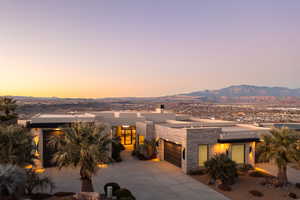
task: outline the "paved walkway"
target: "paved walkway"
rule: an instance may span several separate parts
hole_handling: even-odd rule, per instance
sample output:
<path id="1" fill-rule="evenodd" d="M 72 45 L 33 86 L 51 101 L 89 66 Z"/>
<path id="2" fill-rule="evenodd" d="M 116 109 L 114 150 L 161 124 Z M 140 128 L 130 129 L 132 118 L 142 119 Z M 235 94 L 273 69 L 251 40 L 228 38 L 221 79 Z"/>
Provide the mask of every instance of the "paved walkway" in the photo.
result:
<path id="1" fill-rule="evenodd" d="M 221 194 L 216 192 L 205 185 L 182 173 L 180 169 L 166 162 L 142 161 L 136 160 L 131 157 L 128 152 L 123 152 L 124 161 L 120 163 L 111 164 L 108 168 L 101 169 L 93 180 L 95 189 L 99 192 L 103 192 L 103 187 L 106 182 L 117 182 L 123 187 L 127 188 L 132 191 L 137 200 L 224 200 L 228 199 Z M 76 192 L 80 190 L 79 174 L 78 170 L 72 169 L 66 169 L 59 171 L 53 168 L 54 169 L 48 169 L 46 173 L 51 176 L 56 183 L 57 187 L 56 191 L 69 191 Z"/>
<path id="2" fill-rule="evenodd" d="M 287 172 L 289 182 L 294 183 L 300 183 L 300 171 L 290 167 L 288 167 Z M 275 164 L 263 163 L 258 163 L 260 164 L 256 164 L 256 167 L 263 169 L 267 171 L 272 175 L 277 176 L 278 169 L 277 168 Z"/>

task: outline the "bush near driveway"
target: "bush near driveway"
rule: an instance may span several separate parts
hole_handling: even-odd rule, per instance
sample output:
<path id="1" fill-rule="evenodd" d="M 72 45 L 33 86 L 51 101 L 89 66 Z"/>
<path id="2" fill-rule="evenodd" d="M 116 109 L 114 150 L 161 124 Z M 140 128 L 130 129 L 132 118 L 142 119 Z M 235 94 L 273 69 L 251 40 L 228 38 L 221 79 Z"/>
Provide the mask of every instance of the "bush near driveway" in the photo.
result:
<path id="1" fill-rule="evenodd" d="M 205 168 L 206 168 L 209 175 L 212 180 L 221 180 L 222 183 L 231 185 L 232 183 L 233 185 L 238 177 L 237 164 L 233 161 L 225 154 L 217 154 L 209 160 L 204 163 Z"/>
<path id="2" fill-rule="evenodd" d="M 131 200 L 135 200 L 135 198 L 129 190 L 125 188 L 122 188 L 116 191 L 116 195 L 118 200 L 124 200 L 126 199 Z"/>

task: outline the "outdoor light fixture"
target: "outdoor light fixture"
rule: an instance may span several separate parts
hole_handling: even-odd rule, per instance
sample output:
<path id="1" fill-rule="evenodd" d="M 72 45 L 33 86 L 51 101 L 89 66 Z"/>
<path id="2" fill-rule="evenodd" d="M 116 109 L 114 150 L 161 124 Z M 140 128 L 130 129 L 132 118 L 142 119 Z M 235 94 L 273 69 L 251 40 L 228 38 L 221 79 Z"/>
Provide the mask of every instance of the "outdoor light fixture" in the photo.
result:
<path id="1" fill-rule="evenodd" d="M 122 125 L 122 128 L 129 128 L 131 126 L 127 125 Z"/>

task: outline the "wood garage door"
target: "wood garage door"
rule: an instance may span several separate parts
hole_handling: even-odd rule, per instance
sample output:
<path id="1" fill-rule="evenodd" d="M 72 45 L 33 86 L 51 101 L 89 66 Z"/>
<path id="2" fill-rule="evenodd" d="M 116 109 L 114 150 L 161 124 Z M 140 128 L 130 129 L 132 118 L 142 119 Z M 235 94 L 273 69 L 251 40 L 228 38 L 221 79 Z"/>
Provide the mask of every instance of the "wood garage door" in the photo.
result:
<path id="1" fill-rule="evenodd" d="M 182 146 L 171 142 L 165 141 L 164 142 L 164 160 L 165 160 L 176 166 L 181 168 L 181 156 Z"/>

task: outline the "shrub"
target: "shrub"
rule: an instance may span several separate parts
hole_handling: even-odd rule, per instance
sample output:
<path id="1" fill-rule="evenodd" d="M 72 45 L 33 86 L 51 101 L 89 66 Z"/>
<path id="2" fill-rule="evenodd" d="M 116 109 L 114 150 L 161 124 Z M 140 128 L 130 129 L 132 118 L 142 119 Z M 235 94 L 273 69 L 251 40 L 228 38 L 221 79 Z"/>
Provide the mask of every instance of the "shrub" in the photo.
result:
<path id="1" fill-rule="evenodd" d="M 262 197 L 265 195 L 261 192 L 256 190 L 250 190 L 249 193 L 256 197 Z"/>
<path id="2" fill-rule="evenodd" d="M 30 195 L 37 189 L 38 189 L 42 191 L 49 188 L 50 192 L 55 188 L 55 186 L 53 182 L 49 177 L 40 175 L 36 173 L 33 169 L 28 169 L 30 170 L 26 170 L 27 180 L 25 185 L 25 189 L 28 195 Z"/>
<path id="3" fill-rule="evenodd" d="M 129 190 L 125 188 L 122 188 L 116 191 L 116 193 L 117 199 L 120 200 L 126 198 L 124 199 L 128 198 L 127 199 L 129 198 L 130 200 L 130 198 L 134 200 L 135 200 L 135 198 Z"/>
<path id="4" fill-rule="evenodd" d="M 289 195 L 288 196 L 293 199 L 297 199 L 297 194 L 291 192 L 287 194 Z"/>
<path id="5" fill-rule="evenodd" d="M 230 191 L 233 189 L 228 185 L 223 183 L 223 184 L 218 185 L 218 188 L 223 191 Z"/>
<path id="6" fill-rule="evenodd" d="M 125 147 L 121 144 L 120 139 L 120 137 L 116 137 L 113 139 L 112 146 L 112 158 L 117 162 L 121 162 L 122 160 L 120 153 L 125 150 Z"/>
<path id="7" fill-rule="evenodd" d="M 300 189 L 300 183 L 296 183 L 295 187 L 296 185 L 296 188 Z"/>
<path id="8" fill-rule="evenodd" d="M 237 166 L 235 162 L 230 159 L 226 154 L 217 154 L 209 160 L 204 163 L 206 169 L 210 177 L 215 180 L 221 180 L 222 183 L 227 184 L 233 184 L 238 176 L 237 170 Z"/>
<path id="9" fill-rule="evenodd" d="M 107 190 L 110 185 L 112 188 L 112 192 L 113 196 L 116 196 L 116 190 L 117 192 L 120 188 L 119 184 L 118 183 L 114 183 L 113 182 L 105 184 L 104 189 L 106 197 L 107 196 L 108 192 Z"/>
<path id="10" fill-rule="evenodd" d="M 143 160 L 149 160 L 155 158 L 156 158 L 157 154 L 157 144 L 158 144 L 156 140 L 154 139 L 150 139 L 152 140 L 144 140 L 144 144 L 140 144 L 137 148 L 135 152 L 136 156 L 137 154 L 138 159 Z"/>
<path id="11" fill-rule="evenodd" d="M 25 172 L 21 168 L 11 165 L 0 165 L 0 197 L 6 196 L 10 196 L 17 197 L 20 195 L 22 195 L 22 189 L 24 188 L 26 180 L 26 176 Z"/>

